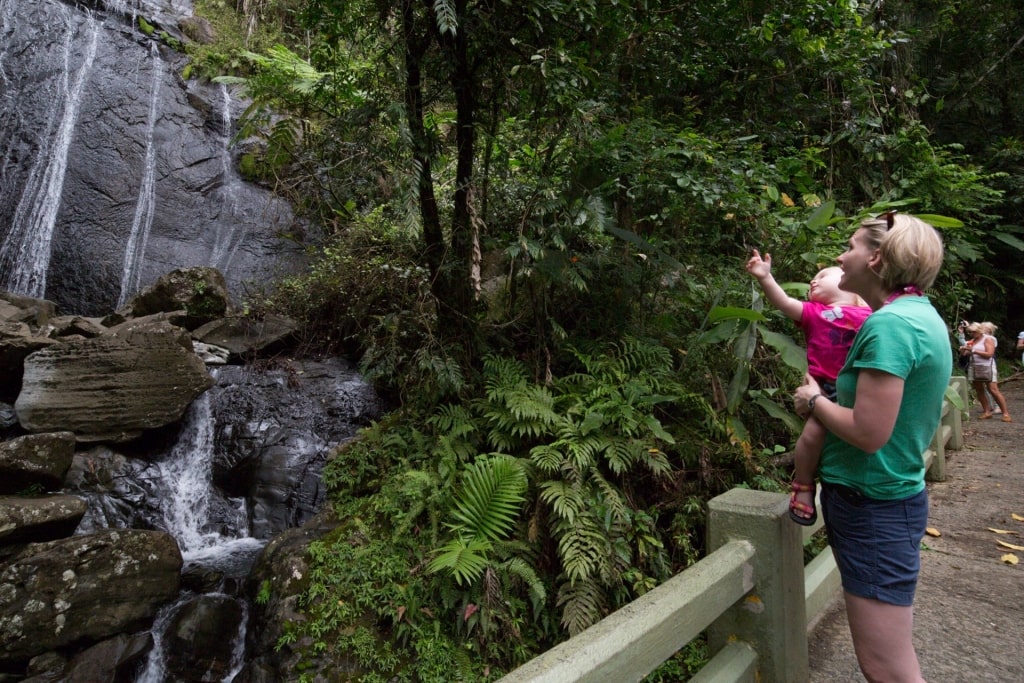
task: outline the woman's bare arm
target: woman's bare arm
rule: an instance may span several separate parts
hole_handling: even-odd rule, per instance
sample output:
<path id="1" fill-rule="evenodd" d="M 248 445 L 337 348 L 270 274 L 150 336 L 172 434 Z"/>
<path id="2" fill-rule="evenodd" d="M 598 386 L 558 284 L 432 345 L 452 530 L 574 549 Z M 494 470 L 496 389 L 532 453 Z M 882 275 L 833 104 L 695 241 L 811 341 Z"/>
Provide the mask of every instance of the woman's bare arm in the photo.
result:
<path id="1" fill-rule="evenodd" d="M 846 408 L 830 401 L 820 399 L 815 402 L 814 416 L 831 432 L 844 441 L 868 453 L 874 453 L 887 443 L 892 435 L 904 391 L 904 380 L 894 375 L 875 369 L 860 369 L 858 375 L 854 408 Z M 796 410 L 801 414 L 806 409 L 807 401 L 816 390 L 803 385 L 796 392 Z"/>

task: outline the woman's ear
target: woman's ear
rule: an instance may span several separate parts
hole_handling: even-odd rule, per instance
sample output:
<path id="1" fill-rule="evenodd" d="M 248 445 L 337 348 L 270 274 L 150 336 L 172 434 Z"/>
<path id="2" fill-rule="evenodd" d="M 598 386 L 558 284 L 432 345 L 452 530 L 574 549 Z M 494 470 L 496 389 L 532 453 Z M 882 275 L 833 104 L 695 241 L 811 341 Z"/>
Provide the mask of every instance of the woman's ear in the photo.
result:
<path id="1" fill-rule="evenodd" d="M 867 260 L 867 268 L 878 277 L 882 277 L 882 260 L 879 248 L 874 248 Z"/>

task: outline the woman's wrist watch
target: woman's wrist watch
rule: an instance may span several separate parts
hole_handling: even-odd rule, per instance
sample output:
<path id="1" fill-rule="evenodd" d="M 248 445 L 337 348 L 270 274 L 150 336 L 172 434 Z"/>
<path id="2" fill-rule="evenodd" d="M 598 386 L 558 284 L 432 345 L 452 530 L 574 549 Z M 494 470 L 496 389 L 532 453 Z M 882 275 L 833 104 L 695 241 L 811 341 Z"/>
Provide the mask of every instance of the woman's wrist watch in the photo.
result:
<path id="1" fill-rule="evenodd" d="M 822 396 L 822 393 L 817 393 L 810 398 L 807 402 L 807 413 L 808 417 L 812 416 L 814 411 L 815 405 L 818 398 Z"/>

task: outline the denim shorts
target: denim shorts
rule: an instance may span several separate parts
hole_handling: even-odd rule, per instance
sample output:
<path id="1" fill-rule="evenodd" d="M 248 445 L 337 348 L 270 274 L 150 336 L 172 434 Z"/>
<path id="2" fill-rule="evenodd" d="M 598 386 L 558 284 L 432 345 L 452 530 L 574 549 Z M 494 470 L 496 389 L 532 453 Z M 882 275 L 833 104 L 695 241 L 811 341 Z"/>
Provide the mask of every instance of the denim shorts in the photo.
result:
<path id="1" fill-rule="evenodd" d="M 821 504 L 829 541 L 839 569 L 844 591 L 854 595 L 898 606 L 912 606 L 920 568 L 920 545 L 927 524 L 928 504 L 927 490 L 901 500 L 878 500 L 867 497 L 855 490 L 844 486 L 822 482 Z"/>

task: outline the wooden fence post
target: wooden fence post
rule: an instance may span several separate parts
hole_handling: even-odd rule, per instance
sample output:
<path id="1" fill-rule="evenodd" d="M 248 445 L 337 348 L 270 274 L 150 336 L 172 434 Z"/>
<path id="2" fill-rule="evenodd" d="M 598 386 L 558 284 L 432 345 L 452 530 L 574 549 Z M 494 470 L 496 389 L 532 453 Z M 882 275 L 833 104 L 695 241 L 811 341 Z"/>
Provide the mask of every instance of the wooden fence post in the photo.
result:
<path id="1" fill-rule="evenodd" d="M 809 676 L 804 564 L 801 527 L 788 518 L 788 498 L 779 494 L 742 489 L 733 489 L 709 501 L 708 553 L 734 540 L 746 540 L 756 547 L 753 559 L 755 586 L 752 591 L 713 623 L 708 629 L 709 647 L 712 655 L 730 642 L 738 640 L 748 643 L 758 654 L 758 680 L 764 683 L 805 683 Z"/>

